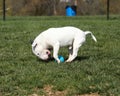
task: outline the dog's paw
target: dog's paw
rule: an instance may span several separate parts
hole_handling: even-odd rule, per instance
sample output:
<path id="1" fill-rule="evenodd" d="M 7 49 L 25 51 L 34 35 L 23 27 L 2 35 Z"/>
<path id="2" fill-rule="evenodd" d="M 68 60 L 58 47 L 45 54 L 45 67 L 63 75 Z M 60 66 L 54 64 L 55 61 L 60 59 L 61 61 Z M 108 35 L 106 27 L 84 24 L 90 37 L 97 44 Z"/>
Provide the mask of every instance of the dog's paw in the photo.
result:
<path id="1" fill-rule="evenodd" d="M 68 63 L 73 62 L 71 60 L 67 60 L 64 62 Z"/>
<path id="2" fill-rule="evenodd" d="M 57 60 L 57 63 L 60 64 L 62 62 L 59 60 Z"/>

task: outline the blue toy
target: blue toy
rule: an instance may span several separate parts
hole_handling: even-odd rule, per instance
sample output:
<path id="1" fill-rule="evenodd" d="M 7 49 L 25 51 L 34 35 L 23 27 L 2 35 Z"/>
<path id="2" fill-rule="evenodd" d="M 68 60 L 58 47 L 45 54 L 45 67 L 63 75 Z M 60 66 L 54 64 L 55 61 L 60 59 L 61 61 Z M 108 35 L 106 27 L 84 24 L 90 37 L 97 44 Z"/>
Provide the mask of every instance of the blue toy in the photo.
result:
<path id="1" fill-rule="evenodd" d="M 63 56 L 58 56 L 59 59 L 62 64 L 65 60 Z M 56 59 L 55 62 L 57 62 Z"/>
<path id="2" fill-rule="evenodd" d="M 61 60 L 59 61 L 63 63 L 65 61 L 63 56 L 59 56 L 57 57 Z"/>

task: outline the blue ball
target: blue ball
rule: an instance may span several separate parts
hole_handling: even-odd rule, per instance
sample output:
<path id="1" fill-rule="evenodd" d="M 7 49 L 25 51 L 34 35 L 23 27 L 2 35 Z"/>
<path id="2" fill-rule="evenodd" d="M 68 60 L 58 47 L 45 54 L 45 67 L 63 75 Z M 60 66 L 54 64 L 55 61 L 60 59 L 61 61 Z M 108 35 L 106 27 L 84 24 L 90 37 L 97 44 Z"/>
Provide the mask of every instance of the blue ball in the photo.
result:
<path id="1" fill-rule="evenodd" d="M 63 56 L 59 56 L 57 57 L 61 60 L 59 61 L 63 63 L 65 60 Z"/>

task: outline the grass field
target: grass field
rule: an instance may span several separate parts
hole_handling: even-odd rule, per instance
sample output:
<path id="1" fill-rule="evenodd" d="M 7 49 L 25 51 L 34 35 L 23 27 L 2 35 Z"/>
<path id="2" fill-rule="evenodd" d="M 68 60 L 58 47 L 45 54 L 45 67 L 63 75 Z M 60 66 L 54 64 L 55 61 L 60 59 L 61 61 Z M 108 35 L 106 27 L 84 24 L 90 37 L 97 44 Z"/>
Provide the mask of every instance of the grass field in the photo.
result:
<path id="1" fill-rule="evenodd" d="M 1 19 L 0 24 L 0 96 L 85 96 L 83 95 L 92 96 L 120 96 L 120 17 L 113 17 L 107 22 L 106 17 L 102 16 L 95 16 L 91 17 L 87 16 L 85 17 L 79 16 L 81 17 L 8 17 L 4 23 Z M 39 33 L 48 28 L 53 27 L 59 27 L 63 26 L 74 26 L 79 28 L 83 30 L 91 30 L 99 42 L 95 43 L 90 36 L 87 36 L 87 41 L 79 50 L 78 57 L 71 63 L 64 63 L 58 64 L 52 60 L 49 62 L 44 62 L 36 58 L 31 51 L 31 46 L 30 41 L 34 39 Z M 67 59 L 68 53 L 68 48 L 61 48 L 59 54 L 62 55 Z"/>

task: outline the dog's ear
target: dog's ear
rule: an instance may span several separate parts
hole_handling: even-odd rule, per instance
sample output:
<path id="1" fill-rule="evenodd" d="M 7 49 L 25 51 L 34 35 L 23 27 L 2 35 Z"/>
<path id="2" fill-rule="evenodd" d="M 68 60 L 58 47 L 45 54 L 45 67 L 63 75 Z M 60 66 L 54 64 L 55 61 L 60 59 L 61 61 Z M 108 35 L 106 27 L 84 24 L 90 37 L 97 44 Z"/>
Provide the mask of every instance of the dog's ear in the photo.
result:
<path id="1" fill-rule="evenodd" d="M 37 42 L 33 47 L 32 45 L 33 49 L 34 51 L 37 45 Z"/>
<path id="2" fill-rule="evenodd" d="M 36 43 L 34 47 L 33 47 L 34 49 L 34 51 L 37 45 Z"/>

